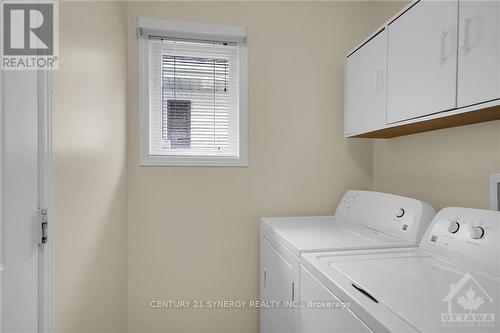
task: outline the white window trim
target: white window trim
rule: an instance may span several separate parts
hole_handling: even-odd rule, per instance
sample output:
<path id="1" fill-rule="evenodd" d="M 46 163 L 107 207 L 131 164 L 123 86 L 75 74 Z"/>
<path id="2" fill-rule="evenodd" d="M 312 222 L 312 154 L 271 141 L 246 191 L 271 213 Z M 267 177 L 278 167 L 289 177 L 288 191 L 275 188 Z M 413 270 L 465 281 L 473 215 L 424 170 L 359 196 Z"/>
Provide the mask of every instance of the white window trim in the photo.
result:
<path id="1" fill-rule="evenodd" d="M 244 167 L 248 166 L 248 126 L 247 103 L 247 61 L 246 28 L 240 27 L 178 21 L 152 19 L 139 17 L 138 22 L 139 75 L 139 166 L 240 166 Z M 141 28 L 167 35 L 170 37 L 203 39 L 210 40 L 222 40 L 234 42 L 238 42 L 240 46 L 240 56 L 239 109 L 239 157 L 209 156 L 175 156 L 149 155 L 149 114 L 148 87 L 149 77 L 147 46 L 147 39 L 141 37 Z"/>

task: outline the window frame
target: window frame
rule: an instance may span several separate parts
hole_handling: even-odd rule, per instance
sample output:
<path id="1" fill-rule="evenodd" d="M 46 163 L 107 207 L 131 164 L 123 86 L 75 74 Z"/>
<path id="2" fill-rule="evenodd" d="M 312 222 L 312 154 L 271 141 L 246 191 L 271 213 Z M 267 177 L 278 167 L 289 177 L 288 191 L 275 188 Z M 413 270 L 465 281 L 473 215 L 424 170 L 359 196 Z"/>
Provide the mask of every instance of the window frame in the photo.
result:
<path id="1" fill-rule="evenodd" d="M 248 166 L 248 131 L 247 98 L 247 60 L 248 54 L 246 42 L 246 28 L 242 27 L 180 21 L 162 20 L 139 17 L 138 23 L 139 101 L 139 166 L 225 166 L 244 167 Z M 145 30 L 167 37 L 218 41 L 237 42 L 239 47 L 239 144 L 239 157 L 217 156 L 186 156 L 164 155 L 149 155 L 149 68 L 148 35 Z"/>

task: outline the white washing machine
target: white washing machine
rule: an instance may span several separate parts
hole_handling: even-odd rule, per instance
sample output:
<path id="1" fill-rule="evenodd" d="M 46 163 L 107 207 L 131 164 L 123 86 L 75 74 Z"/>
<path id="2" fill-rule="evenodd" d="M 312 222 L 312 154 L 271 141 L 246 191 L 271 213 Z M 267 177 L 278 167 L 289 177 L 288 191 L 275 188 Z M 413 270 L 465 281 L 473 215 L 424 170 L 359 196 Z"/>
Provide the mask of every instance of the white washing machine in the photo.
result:
<path id="1" fill-rule="evenodd" d="M 435 214 L 435 210 L 427 203 L 413 199 L 389 194 L 366 191 L 348 191 L 339 204 L 334 216 L 304 217 L 263 218 L 261 224 L 261 275 L 260 279 L 261 307 L 261 332 L 295 332 L 298 325 L 299 312 L 297 307 L 300 296 L 300 257 L 302 253 L 322 251 L 344 251 L 358 249 L 391 248 L 416 246 L 427 227 Z"/>
<path id="2" fill-rule="evenodd" d="M 367 251 L 353 251 L 304 254 L 301 272 L 301 300 L 304 306 L 300 312 L 300 331 L 307 332 L 500 332 L 500 212 L 495 211 L 460 208 L 446 208 L 438 213 L 423 237 L 418 248 L 382 249 Z M 339 300 L 351 306 L 345 309 L 308 306 L 312 301 L 334 303 Z"/>

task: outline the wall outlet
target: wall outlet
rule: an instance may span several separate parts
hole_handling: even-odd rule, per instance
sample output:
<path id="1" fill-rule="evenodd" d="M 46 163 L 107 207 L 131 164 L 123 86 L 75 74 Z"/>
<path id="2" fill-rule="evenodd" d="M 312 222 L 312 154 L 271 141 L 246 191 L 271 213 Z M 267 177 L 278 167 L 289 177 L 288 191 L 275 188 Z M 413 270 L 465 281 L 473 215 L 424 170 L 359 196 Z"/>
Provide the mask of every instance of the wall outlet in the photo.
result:
<path id="1" fill-rule="evenodd" d="M 500 173 L 496 173 L 498 174 L 490 174 L 490 208 L 493 210 L 500 211 Z"/>

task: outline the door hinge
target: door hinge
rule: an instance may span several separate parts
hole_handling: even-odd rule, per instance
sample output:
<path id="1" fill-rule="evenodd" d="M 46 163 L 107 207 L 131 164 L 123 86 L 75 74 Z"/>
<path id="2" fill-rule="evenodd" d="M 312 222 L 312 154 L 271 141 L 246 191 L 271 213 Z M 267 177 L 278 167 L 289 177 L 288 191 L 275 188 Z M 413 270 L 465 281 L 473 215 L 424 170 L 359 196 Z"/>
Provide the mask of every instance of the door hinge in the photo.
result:
<path id="1" fill-rule="evenodd" d="M 48 232 L 47 227 L 48 229 L 48 212 L 47 208 L 46 208 L 40 207 L 42 208 L 38 208 L 38 227 L 39 233 L 38 240 L 38 244 L 43 244 L 47 243 Z"/>

